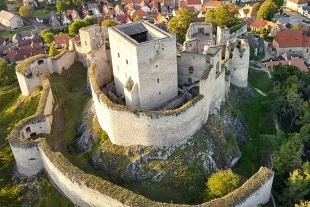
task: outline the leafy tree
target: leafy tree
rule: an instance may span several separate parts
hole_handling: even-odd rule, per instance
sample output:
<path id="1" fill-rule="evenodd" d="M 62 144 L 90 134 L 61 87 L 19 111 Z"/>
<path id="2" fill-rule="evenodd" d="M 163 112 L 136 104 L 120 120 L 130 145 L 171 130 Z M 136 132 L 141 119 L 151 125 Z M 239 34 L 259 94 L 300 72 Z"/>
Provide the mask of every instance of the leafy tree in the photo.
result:
<path id="1" fill-rule="evenodd" d="M 277 5 L 271 0 L 267 0 L 265 1 L 264 1 L 257 13 L 257 17 L 263 19 L 267 20 L 271 20 L 275 14 L 278 10 Z"/>
<path id="2" fill-rule="evenodd" d="M 29 5 L 25 4 L 19 8 L 19 14 L 23 17 L 29 19 L 33 17 L 34 13 L 33 7 Z"/>
<path id="3" fill-rule="evenodd" d="M 175 16 L 169 21 L 168 25 L 168 29 L 178 35 L 180 41 L 182 42 L 185 40 L 185 36 L 187 31 L 189 27 L 189 25 L 196 16 L 196 14 L 186 9 L 185 9 L 182 8 L 177 11 L 176 12 L 176 16 Z"/>
<path id="4" fill-rule="evenodd" d="M 70 37 L 71 36 L 75 36 L 79 34 L 79 29 L 80 29 L 87 26 L 94 24 L 95 22 L 94 18 L 85 18 L 85 19 L 77 21 L 75 21 L 69 25 L 68 29 Z"/>
<path id="5" fill-rule="evenodd" d="M 102 26 L 110 27 L 118 25 L 118 23 L 113 19 L 106 19 L 102 21 Z"/>
<path id="6" fill-rule="evenodd" d="M 16 76 L 15 71 L 12 67 L 12 66 L 8 64 L 5 60 L 5 59 L 0 57 L 0 85 L 7 85 L 12 84 L 15 80 L 16 82 Z"/>
<path id="7" fill-rule="evenodd" d="M 205 22 L 209 22 L 213 23 L 214 22 L 215 24 L 216 20 L 216 16 L 215 11 L 217 11 L 213 9 L 209 9 L 206 11 L 205 18 Z"/>
<path id="8" fill-rule="evenodd" d="M 236 24 L 237 24 L 239 19 L 237 18 L 238 10 L 238 9 L 235 4 L 230 3 L 228 4 L 221 4 L 215 11 L 215 16 L 217 25 L 222 26 L 226 25 L 226 26 L 230 27 Z"/>
<path id="9" fill-rule="evenodd" d="M 60 53 L 57 49 L 56 49 L 54 44 L 51 44 L 49 51 L 49 55 L 50 57 L 54 57 Z"/>
<path id="10" fill-rule="evenodd" d="M 284 0 L 273 0 L 273 1 L 276 5 L 279 10 L 283 5 L 284 3 Z M 282 8 L 282 10 L 283 10 L 283 9 Z"/>
<path id="11" fill-rule="evenodd" d="M 133 20 L 134 22 L 141 21 L 143 19 L 141 17 L 137 15 Z"/>
<path id="12" fill-rule="evenodd" d="M 291 29 L 296 30 L 300 30 L 302 26 L 301 24 L 294 24 Z"/>
<path id="13" fill-rule="evenodd" d="M 283 193 L 282 202 L 290 206 L 292 206 L 297 203 L 305 199 L 306 196 L 309 195 L 310 191 L 310 164 L 309 162 L 305 162 L 302 167 L 302 169 L 297 169 L 290 173 L 290 177 L 287 179 L 286 183 L 287 187 L 285 189 Z"/>
<path id="14" fill-rule="evenodd" d="M 43 41 L 47 43 L 51 43 L 54 39 L 54 35 L 51 31 L 44 29 L 46 30 L 41 30 L 41 35 L 43 39 Z"/>
<path id="15" fill-rule="evenodd" d="M 3 0 L 1 1 L 0 2 L 0 10 L 7 10 L 7 0 Z"/>
<path id="16" fill-rule="evenodd" d="M 59 0 L 58 2 L 57 0 L 56 7 L 56 8 L 59 13 L 63 13 L 61 12 L 66 11 L 67 7 L 67 6 L 65 2 L 61 0 Z"/>
<path id="17" fill-rule="evenodd" d="M 254 2 L 253 8 L 254 8 L 258 11 L 260 9 L 261 5 L 261 3 L 257 2 L 255 4 Z"/>
<path id="18" fill-rule="evenodd" d="M 260 28 L 258 31 L 259 33 L 264 39 L 267 38 L 270 32 L 269 31 L 267 28 L 263 27 L 264 28 Z"/>
<path id="19" fill-rule="evenodd" d="M 231 192 L 236 189 L 239 185 L 239 177 L 230 170 L 221 170 L 211 175 L 206 184 L 207 188 L 210 193 L 212 197 L 217 198 L 217 197 L 221 197 Z"/>

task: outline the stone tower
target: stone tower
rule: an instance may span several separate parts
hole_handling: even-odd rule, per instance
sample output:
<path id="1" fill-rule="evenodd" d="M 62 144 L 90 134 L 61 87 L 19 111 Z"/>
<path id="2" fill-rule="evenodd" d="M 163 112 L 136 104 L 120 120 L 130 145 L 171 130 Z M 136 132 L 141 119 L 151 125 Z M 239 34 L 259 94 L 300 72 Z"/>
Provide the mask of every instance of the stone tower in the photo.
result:
<path id="1" fill-rule="evenodd" d="M 225 26 L 217 26 L 217 45 L 224 44 L 226 44 L 227 40 L 228 42 L 230 38 L 230 32 L 229 28 L 228 28 Z"/>
<path id="2" fill-rule="evenodd" d="M 249 62 L 250 50 L 247 39 L 234 39 L 236 40 L 227 42 L 226 58 L 229 58 L 229 66 L 231 73 L 231 84 L 232 84 L 239 87 L 247 87 L 248 81 L 247 83 L 248 76 Z"/>
<path id="3" fill-rule="evenodd" d="M 126 106 L 136 108 L 147 110 L 161 107 L 166 103 L 178 95 L 177 76 L 176 49 L 176 41 L 175 37 L 151 24 L 147 22 L 136 22 L 134 23 L 109 28 L 109 37 L 111 52 L 113 71 L 116 90 L 116 94 L 121 98 L 125 98 Z"/>

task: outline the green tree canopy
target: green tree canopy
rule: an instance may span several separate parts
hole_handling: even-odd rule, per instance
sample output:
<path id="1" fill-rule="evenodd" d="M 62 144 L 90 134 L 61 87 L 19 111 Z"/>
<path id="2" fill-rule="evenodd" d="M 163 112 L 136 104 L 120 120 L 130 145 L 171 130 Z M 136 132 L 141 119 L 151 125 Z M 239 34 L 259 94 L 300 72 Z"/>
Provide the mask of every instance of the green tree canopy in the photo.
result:
<path id="1" fill-rule="evenodd" d="M 16 82 L 16 76 L 15 71 L 12 66 L 8 64 L 5 60 L 5 59 L 0 57 L 0 85 L 7 85 L 12 84 L 15 80 Z"/>
<path id="2" fill-rule="evenodd" d="M 231 192 L 236 189 L 239 185 L 239 177 L 230 170 L 221 170 L 217 172 L 212 174 L 208 180 L 206 184 L 207 188 L 210 193 L 212 197 L 216 198 L 221 197 Z"/>
<path id="3" fill-rule="evenodd" d="M 275 14 L 278 10 L 277 6 L 274 2 L 273 0 L 268 0 L 264 1 L 257 13 L 257 17 L 265 20 L 271 20 L 274 16 Z"/>
<path id="4" fill-rule="evenodd" d="M 87 26 L 94 24 L 95 21 L 94 18 L 85 18 L 85 19 L 77 21 L 75 21 L 69 25 L 68 29 L 70 37 L 71 36 L 75 36 L 79 34 L 79 29 L 80 29 Z"/>
<path id="5" fill-rule="evenodd" d="M 264 38 L 267 38 L 270 32 L 269 31 L 267 28 L 263 27 L 264 28 L 260 28 L 258 31 L 260 35 Z"/>
<path id="6" fill-rule="evenodd" d="M 49 51 L 49 55 L 50 57 L 54 57 L 60 53 L 57 49 L 56 49 L 54 44 L 51 44 L 50 47 Z"/>
<path id="7" fill-rule="evenodd" d="M 29 19 L 33 17 L 34 11 L 32 6 L 26 4 L 22 6 L 19 8 L 19 13 L 22 17 L 27 18 Z"/>
<path id="8" fill-rule="evenodd" d="M 54 34 L 50 31 L 46 29 L 45 30 L 41 30 L 41 35 L 43 39 L 43 41 L 47 43 L 51 43 L 54 39 Z"/>
<path id="9" fill-rule="evenodd" d="M 259 8 L 260 10 L 261 4 L 260 2 L 256 2 L 255 4 L 254 2 L 253 8 L 255 8 L 258 12 Z"/>
<path id="10" fill-rule="evenodd" d="M 228 4 L 222 4 L 216 9 L 215 14 L 216 21 L 217 25 L 222 26 L 226 25 L 226 26 L 230 27 L 238 23 L 239 20 L 237 16 L 238 12 L 238 9 L 235 4 L 230 3 Z"/>
<path id="11" fill-rule="evenodd" d="M 106 19 L 102 21 L 102 26 L 110 27 L 118 25 L 118 23 L 113 19 Z"/>
<path id="12" fill-rule="evenodd" d="M 178 35 L 180 41 L 182 42 L 185 40 L 185 36 L 187 31 L 189 27 L 189 25 L 196 16 L 196 14 L 186 9 L 185 9 L 182 8 L 177 11 L 176 12 L 176 16 L 175 16 L 169 21 L 168 25 L 168 29 Z"/>
<path id="13" fill-rule="evenodd" d="M 67 7 L 67 5 L 64 1 L 60 0 L 58 2 L 57 0 L 56 7 L 56 8 L 59 13 L 63 13 L 61 12 L 66 11 Z"/>
<path id="14" fill-rule="evenodd" d="M 0 10 L 7 10 L 7 0 L 3 0 L 1 1 L 0 2 Z"/>

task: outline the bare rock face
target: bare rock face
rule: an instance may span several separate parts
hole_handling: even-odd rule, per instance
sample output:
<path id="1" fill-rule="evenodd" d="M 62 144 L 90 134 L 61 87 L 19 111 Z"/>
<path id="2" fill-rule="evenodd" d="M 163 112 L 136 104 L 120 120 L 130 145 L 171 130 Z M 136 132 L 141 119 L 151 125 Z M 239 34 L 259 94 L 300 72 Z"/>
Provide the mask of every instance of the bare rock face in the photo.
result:
<path id="1" fill-rule="evenodd" d="M 94 122 L 96 122 L 96 118 L 94 106 L 92 100 L 90 100 L 87 104 L 81 116 L 81 121 L 79 125 L 77 126 L 76 130 L 78 135 L 80 135 L 78 139 L 77 140 L 77 151 L 80 152 L 90 152 L 93 147 L 97 141 L 98 139 L 98 134 L 97 136 L 95 132 L 94 134 Z"/>

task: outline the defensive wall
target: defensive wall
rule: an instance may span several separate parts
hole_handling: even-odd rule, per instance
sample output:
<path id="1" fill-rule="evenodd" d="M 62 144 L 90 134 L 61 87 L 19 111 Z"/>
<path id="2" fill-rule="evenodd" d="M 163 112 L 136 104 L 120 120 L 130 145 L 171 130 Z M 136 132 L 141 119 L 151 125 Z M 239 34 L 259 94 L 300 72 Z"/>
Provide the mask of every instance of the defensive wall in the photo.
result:
<path id="1" fill-rule="evenodd" d="M 214 56 L 216 56 L 214 62 L 218 67 L 211 65 L 204 69 L 199 83 L 199 95 L 178 108 L 173 110 L 157 111 L 144 111 L 140 109 L 136 109 L 113 103 L 101 90 L 100 86 L 108 84 L 103 81 L 104 72 L 99 72 L 102 70 L 109 70 L 95 64 L 92 64 L 88 71 L 89 80 L 97 116 L 102 129 L 106 131 L 112 143 L 124 146 L 134 145 L 155 146 L 160 147 L 173 145 L 178 146 L 184 143 L 199 129 L 207 122 L 209 112 L 215 112 L 220 106 L 225 99 L 225 91 L 226 87 L 225 76 L 226 76 L 224 66 L 222 68 L 218 63 L 221 58 L 221 53 L 219 49 Z M 99 77 L 97 74 L 103 74 Z"/>
<path id="2" fill-rule="evenodd" d="M 24 119 L 19 121 L 12 130 L 9 135 L 8 138 L 12 151 L 16 161 L 17 171 L 20 175 L 29 177 L 30 176 L 35 175 L 43 169 L 43 164 L 39 153 L 37 144 L 39 143 L 40 139 L 28 139 L 41 134 L 50 134 L 53 117 L 52 113 L 54 101 L 52 92 L 47 72 L 41 76 L 42 80 L 42 84 L 43 88 L 41 92 L 41 95 L 37 109 L 35 114 Z"/>
<path id="3" fill-rule="evenodd" d="M 165 206 L 170 207 L 189 207 L 190 205 L 175 204 L 155 202 L 112 183 L 97 177 L 93 175 L 87 174 L 78 168 L 72 165 L 61 153 L 52 151 L 44 139 L 39 144 L 39 150 L 46 170 L 52 180 L 66 197 L 68 197 L 75 205 L 87 207 L 90 206 L 102 207 L 109 206 L 113 207 L 116 206 L 157 207 L 161 207 Z M 257 173 L 256 173 L 240 187 L 226 196 L 201 204 L 191 206 L 210 207 L 251 207 L 266 203 L 269 201 L 274 173 L 269 169 L 262 166 Z"/>
<path id="4" fill-rule="evenodd" d="M 53 73 L 55 72 L 59 74 L 64 70 L 67 69 L 74 63 L 76 55 L 75 56 L 75 51 L 63 51 L 58 55 L 54 57 L 50 57 L 44 54 L 37 55 L 26 59 L 19 63 L 16 67 L 16 73 L 21 90 L 23 96 L 27 96 L 33 93 L 38 85 L 42 85 L 41 81 L 40 74 L 44 72 Z"/>

